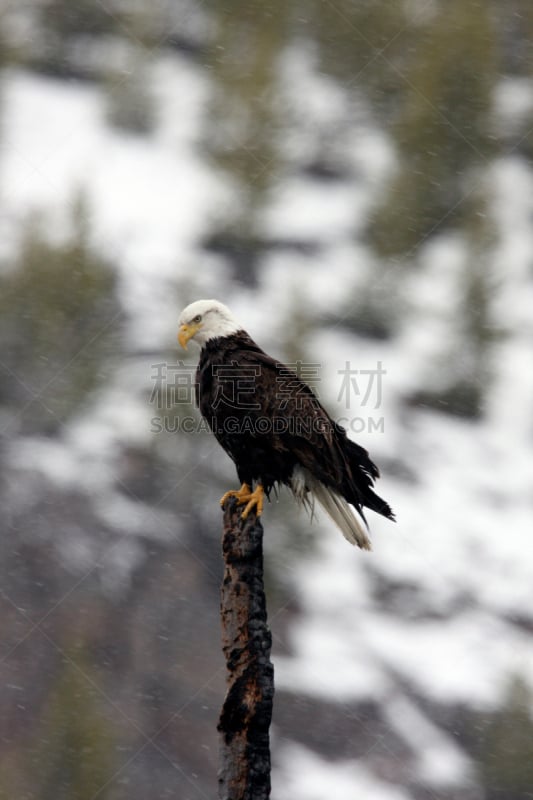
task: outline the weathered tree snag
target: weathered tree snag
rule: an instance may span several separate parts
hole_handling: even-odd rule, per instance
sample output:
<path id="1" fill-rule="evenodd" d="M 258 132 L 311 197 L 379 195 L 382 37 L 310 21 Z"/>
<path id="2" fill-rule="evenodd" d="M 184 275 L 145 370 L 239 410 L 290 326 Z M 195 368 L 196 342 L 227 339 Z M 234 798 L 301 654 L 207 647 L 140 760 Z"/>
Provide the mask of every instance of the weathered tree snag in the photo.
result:
<path id="1" fill-rule="evenodd" d="M 223 551 L 225 568 L 221 592 L 222 643 L 228 671 L 227 677 L 228 689 L 219 720 L 220 745 L 219 800 L 266 800 L 270 795 L 270 770 L 269 728 L 271 721 L 274 690 L 273 666 L 270 660 L 271 636 L 268 626 L 263 581 L 262 524 L 252 512 L 244 523 L 240 517 L 241 511 L 231 499 L 224 509 Z"/>

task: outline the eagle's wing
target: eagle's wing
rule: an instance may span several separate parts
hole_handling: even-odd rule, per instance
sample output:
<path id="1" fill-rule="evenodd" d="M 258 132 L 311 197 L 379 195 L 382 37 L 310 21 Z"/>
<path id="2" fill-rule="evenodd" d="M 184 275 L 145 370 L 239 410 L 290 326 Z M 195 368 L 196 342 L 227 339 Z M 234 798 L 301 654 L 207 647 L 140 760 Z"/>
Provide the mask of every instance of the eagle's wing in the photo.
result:
<path id="1" fill-rule="evenodd" d="M 384 514 L 384 503 L 372 491 L 373 481 L 380 474 L 365 449 L 348 439 L 345 430 L 331 418 L 309 386 L 289 367 L 279 363 L 258 348 L 253 350 L 242 349 L 239 353 L 238 363 L 246 367 L 259 366 L 255 380 L 255 391 L 259 408 L 246 413 L 264 416 L 268 418 L 281 417 L 290 419 L 291 424 L 285 428 L 279 425 L 280 433 L 270 432 L 272 448 L 292 454 L 304 469 L 326 486 L 334 489 L 359 508 L 365 505 Z"/>

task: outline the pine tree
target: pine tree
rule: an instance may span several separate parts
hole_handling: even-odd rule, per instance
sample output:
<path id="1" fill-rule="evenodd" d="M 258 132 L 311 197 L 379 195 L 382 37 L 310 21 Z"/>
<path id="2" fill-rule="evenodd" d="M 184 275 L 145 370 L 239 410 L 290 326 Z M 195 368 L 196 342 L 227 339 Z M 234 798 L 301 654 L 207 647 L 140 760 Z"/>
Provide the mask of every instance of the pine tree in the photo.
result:
<path id="1" fill-rule="evenodd" d="M 477 177 L 477 171 L 486 164 L 495 147 L 489 133 L 489 114 L 496 71 L 495 39 L 489 5 L 485 3 L 464 3 L 460 0 L 452 0 L 442 5 L 418 45 L 412 65 L 405 76 L 403 109 L 393 131 L 399 158 L 399 168 L 382 203 L 377 209 L 369 227 L 370 238 L 380 255 L 391 257 L 406 256 L 431 235 L 444 227 L 460 225 L 464 210 L 464 200 Z"/>

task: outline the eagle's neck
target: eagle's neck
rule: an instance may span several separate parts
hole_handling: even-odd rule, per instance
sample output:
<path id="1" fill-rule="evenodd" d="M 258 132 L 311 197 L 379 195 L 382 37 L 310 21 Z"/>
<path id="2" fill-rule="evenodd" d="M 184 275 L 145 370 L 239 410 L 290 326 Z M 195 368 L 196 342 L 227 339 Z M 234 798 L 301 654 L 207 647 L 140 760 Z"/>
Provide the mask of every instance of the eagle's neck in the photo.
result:
<path id="1" fill-rule="evenodd" d="M 205 343 L 202 349 L 202 355 L 214 356 L 218 356 L 223 353 L 238 349 L 252 345 L 256 346 L 251 338 L 245 330 L 241 329 L 226 335 L 220 335 L 209 338 Z"/>

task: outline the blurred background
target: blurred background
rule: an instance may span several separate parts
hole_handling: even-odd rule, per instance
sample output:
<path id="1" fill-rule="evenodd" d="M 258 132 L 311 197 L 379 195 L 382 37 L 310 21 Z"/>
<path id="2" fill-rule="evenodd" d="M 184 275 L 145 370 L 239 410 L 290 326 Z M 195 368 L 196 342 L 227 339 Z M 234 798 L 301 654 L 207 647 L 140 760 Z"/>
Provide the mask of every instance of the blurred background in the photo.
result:
<path id="1" fill-rule="evenodd" d="M 352 550 L 325 518 L 310 523 L 283 491 L 265 510 L 266 580 L 277 688 L 272 732 L 274 800 L 524 800 L 533 792 L 533 457 L 533 5 L 530 0 L 296 0 L 202 0 L 24 0 L 0 5 L 0 403 L 1 585 L 0 797 L 35 800 L 198 800 L 216 795 L 217 720 L 225 688 L 219 629 L 219 586 L 222 573 L 220 495 L 237 484 L 232 464 L 206 430 L 183 431 L 182 419 L 197 420 L 189 392 L 197 353 L 177 351 L 178 312 L 191 300 L 213 296 L 227 303 L 260 344 L 280 360 L 306 365 L 321 399 L 383 469 L 378 489 L 397 511 L 397 526 L 370 514 L 374 553 Z"/>

